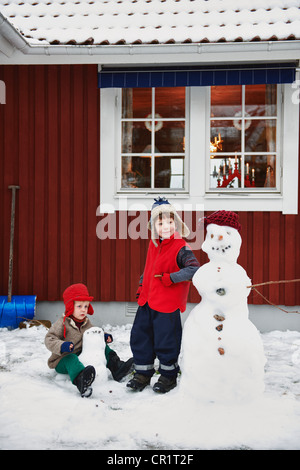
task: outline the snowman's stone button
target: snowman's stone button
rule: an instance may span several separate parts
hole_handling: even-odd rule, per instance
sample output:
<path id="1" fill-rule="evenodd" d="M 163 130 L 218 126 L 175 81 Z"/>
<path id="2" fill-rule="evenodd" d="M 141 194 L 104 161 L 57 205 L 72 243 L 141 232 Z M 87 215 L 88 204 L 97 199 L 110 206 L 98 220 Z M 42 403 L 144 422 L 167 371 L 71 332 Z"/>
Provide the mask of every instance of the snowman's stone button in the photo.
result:
<path id="1" fill-rule="evenodd" d="M 225 353 L 225 352 L 224 348 L 220 348 L 222 347 L 218 348 L 218 351 L 220 355 L 224 355 Z"/>
<path id="2" fill-rule="evenodd" d="M 217 326 L 216 329 L 218 331 L 222 331 L 223 329 L 223 324 L 221 324 Z"/>
<path id="3" fill-rule="evenodd" d="M 215 314 L 214 317 L 217 321 L 224 321 L 225 319 L 225 317 L 221 315 Z"/>
<path id="4" fill-rule="evenodd" d="M 216 290 L 216 293 L 221 296 L 225 295 L 226 293 L 225 289 L 224 288 L 220 288 Z"/>

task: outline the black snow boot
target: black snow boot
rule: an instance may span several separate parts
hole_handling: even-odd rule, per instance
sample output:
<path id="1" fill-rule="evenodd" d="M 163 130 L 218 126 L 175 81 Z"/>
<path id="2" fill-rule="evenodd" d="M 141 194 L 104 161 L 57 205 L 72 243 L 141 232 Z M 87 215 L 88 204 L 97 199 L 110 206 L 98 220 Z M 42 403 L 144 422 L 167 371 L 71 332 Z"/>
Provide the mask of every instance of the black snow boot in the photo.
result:
<path id="1" fill-rule="evenodd" d="M 92 388 L 91 385 L 93 382 L 95 378 L 96 374 L 95 368 L 93 366 L 89 365 L 82 370 L 73 381 L 74 385 L 76 385 L 82 397 L 87 397 L 91 396 L 92 392 Z"/>
<path id="2" fill-rule="evenodd" d="M 150 384 L 151 377 L 147 376 L 137 373 L 135 373 L 133 378 L 128 382 L 126 386 L 131 389 L 135 391 L 142 391 L 146 386 Z"/>
<path id="3" fill-rule="evenodd" d="M 120 381 L 133 370 L 133 358 L 131 358 L 125 362 L 121 360 L 118 356 L 115 351 L 111 350 L 107 363 L 107 367 L 110 371 L 112 375 L 114 380 L 119 382 Z"/>
<path id="4" fill-rule="evenodd" d="M 172 377 L 168 377 L 161 375 L 158 380 L 153 386 L 153 390 L 158 393 L 166 393 L 176 387 L 177 383 L 177 376 Z"/>

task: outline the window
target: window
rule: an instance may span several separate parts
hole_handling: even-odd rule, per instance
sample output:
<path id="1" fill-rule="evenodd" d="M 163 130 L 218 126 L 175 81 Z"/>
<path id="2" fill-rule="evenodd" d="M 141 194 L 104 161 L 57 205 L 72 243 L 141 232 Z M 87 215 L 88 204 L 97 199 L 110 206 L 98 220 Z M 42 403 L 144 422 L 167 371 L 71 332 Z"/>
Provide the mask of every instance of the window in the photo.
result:
<path id="1" fill-rule="evenodd" d="M 206 87 L 202 86 L 165 88 L 102 88 L 100 94 L 100 203 L 123 211 L 122 200 L 132 200 L 131 206 L 150 209 L 153 201 L 153 194 L 169 197 L 179 207 L 194 211 L 197 205 L 207 211 L 223 209 L 238 211 L 280 211 L 286 214 L 296 214 L 298 209 L 299 105 L 296 101 L 294 84 L 256 85 Z M 236 165 L 238 174 L 232 178 Z"/>
<path id="2" fill-rule="evenodd" d="M 176 88 L 123 88 L 122 93 L 121 126 L 121 167 L 120 190 L 154 190 L 159 189 L 184 190 L 186 186 L 186 179 L 185 175 L 186 165 L 185 133 L 186 125 L 186 94 L 184 86 Z"/>
<path id="3" fill-rule="evenodd" d="M 216 190 L 221 191 L 226 190 L 263 191 L 273 191 L 279 188 L 280 182 L 278 177 L 280 165 L 277 165 L 279 151 L 279 143 L 277 138 L 279 126 L 277 100 L 277 85 L 266 85 L 233 86 L 217 86 L 211 87 L 210 100 L 210 165 L 209 190 Z"/>

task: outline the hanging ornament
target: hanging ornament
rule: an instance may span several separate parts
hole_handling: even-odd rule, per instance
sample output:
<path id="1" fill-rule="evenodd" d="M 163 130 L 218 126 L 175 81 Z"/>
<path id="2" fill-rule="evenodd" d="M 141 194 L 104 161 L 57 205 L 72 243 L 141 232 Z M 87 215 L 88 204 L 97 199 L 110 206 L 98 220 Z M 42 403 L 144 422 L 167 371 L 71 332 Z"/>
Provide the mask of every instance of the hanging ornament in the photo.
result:
<path id="1" fill-rule="evenodd" d="M 152 120 L 151 122 L 152 113 L 151 113 L 146 116 L 145 127 L 148 129 L 146 130 L 152 131 Z M 163 126 L 163 121 L 159 120 L 161 121 L 155 121 L 154 130 L 156 132 L 162 128 Z M 154 115 L 156 119 L 162 119 L 162 116 L 158 113 Z"/>
<path id="2" fill-rule="evenodd" d="M 242 119 L 238 120 L 233 120 L 234 127 L 240 131 L 242 128 Z M 246 130 L 250 127 L 251 123 L 251 120 L 249 119 L 245 120 L 244 125 L 244 129 Z M 242 116 L 242 112 L 240 111 L 238 111 L 235 115 L 234 117 L 240 117 Z M 250 116 L 249 114 L 245 112 L 244 114 L 244 118 L 249 118 Z"/>

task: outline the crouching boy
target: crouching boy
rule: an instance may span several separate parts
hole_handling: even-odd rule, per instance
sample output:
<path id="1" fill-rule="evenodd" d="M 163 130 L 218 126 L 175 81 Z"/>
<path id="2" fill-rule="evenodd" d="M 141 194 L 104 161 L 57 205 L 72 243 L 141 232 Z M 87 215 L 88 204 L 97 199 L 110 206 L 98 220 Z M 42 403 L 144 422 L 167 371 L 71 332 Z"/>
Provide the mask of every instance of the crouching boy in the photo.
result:
<path id="1" fill-rule="evenodd" d="M 90 302 L 94 299 L 89 294 L 86 286 L 82 284 L 73 284 L 66 289 L 63 294 L 65 309 L 64 315 L 52 325 L 45 337 L 45 345 L 52 353 L 48 361 L 48 366 L 57 372 L 63 374 L 68 374 L 72 382 L 78 389 L 82 397 L 89 397 L 92 393 L 92 384 L 96 375 L 95 368 L 91 365 L 85 365 L 80 362 L 80 354 L 82 350 L 83 336 L 84 332 L 94 326 L 86 316 L 95 313 Z M 114 380 L 119 381 L 131 371 L 133 364 L 133 358 L 126 361 L 121 361 L 117 354 L 106 344 L 105 348 L 106 366 L 110 371 Z M 110 342 L 110 335 L 106 335 L 107 339 L 106 342 Z"/>

